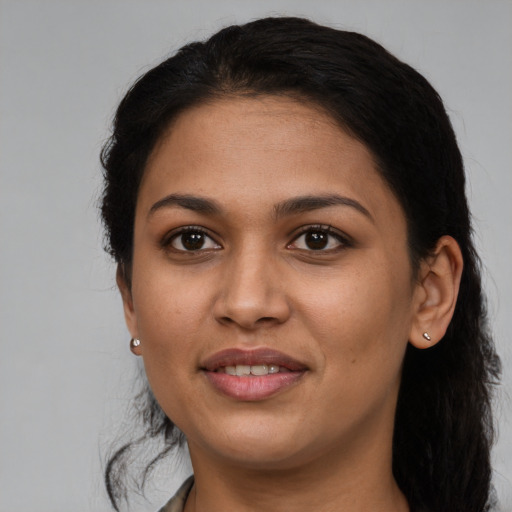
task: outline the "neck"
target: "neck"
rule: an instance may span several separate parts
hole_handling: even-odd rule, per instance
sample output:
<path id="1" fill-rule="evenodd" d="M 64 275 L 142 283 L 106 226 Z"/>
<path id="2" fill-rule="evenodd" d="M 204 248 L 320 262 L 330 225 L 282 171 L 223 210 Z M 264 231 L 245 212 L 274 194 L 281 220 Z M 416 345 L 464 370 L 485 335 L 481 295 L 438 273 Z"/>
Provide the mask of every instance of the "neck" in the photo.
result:
<path id="1" fill-rule="evenodd" d="M 377 446 L 365 446 L 366 457 L 357 449 L 341 452 L 334 450 L 299 466 L 278 469 L 262 468 L 242 468 L 237 464 L 208 457 L 203 453 L 198 454 L 197 447 L 190 446 L 191 455 L 195 477 L 195 482 L 184 512 L 218 512 L 229 510 L 240 512 L 254 512 L 262 510 L 304 512 L 314 510 L 318 512 L 337 512 L 341 510 L 349 512 L 409 512 L 406 500 L 393 478 L 391 467 L 391 449 L 385 452 Z"/>

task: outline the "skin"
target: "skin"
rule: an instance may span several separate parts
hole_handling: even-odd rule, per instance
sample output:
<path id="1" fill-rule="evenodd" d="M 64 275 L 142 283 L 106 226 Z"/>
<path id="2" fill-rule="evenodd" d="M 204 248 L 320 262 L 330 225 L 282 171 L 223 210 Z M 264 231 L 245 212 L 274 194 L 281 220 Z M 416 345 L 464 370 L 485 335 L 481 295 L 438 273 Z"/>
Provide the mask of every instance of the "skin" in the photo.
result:
<path id="1" fill-rule="evenodd" d="M 219 100 L 189 109 L 175 120 L 150 157 L 138 195 L 130 288 L 125 282 L 122 268 L 118 275 L 129 331 L 142 342 L 136 350 L 142 356 L 149 382 L 162 409 L 187 436 L 196 482 L 186 506 L 186 512 L 231 510 L 408 511 L 407 504 L 390 471 L 393 424 L 403 358 L 408 341 L 424 349 L 441 339 L 453 313 L 463 263 L 456 242 L 444 236 L 431 256 L 413 274 L 407 248 L 406 220 L 399 202 L 377 172 L 371 153 L 317 108 L 291 99 L 265 96 Z M 271 347 L 298 360 L 308 369 L 297 382 L 264 400 L 245 401 L 226 396 L 213 387 L 201 369 L 203 361 L 219 351 L 233 347 L 244 349 Z M 276 206 L 303 196 L 336 194 L 351 201 L 310 210 L 276 213 Z M 205 198 L 219 206 L 219 212 L 198 211 L 161 200 L 173 194 Z M 201 227 L 207 235 L 201 249 L 186 252 L 180 229 L 189 226 Z M 327 238 L 327 248 L 312 250 L 301 230 L 305 226 Z M 421 335 L 428 330 L 431 341 Z"/>

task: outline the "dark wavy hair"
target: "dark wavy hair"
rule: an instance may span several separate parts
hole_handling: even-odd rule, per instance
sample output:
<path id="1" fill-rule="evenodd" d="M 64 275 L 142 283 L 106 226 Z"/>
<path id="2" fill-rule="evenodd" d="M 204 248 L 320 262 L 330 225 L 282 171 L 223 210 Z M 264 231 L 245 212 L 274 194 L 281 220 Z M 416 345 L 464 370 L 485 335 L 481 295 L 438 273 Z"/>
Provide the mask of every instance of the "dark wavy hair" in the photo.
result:
<path id="1" fill-rule="evenodd" d="M 409 250 L 413 268 L 432 251 L 441 235 L 449 235 L 456 239 L 464 256 L 464 267 L 457 306 L 445 337 L 428 351 L 407 346 L 396 414 L 393 444 L 393 472 L 412 509 L 439 512 L 485 512 L 492 506 L 490 452 L 493 436 L 491 405 L 493 385 L 499 381 L 500 366 L 486 321 L 485 299 L 482 290 L 479 260 L 471 240 L 472 230 L 465 190 L 465 174 L 454 132 L 440 97 L 422 75 L 386 51 L 383 47 L 361 34 L 333 29 L 300 18 L 268 18 L 221 30 L 205 42 L 191 43 L 138 79 L 120 103 L 115 117 L 112 136 L 102 150 L 105 186 L 100 208 L 106 232 L 106 250 L 114 257 L 129 285 L 133 243 L 134 214 L 139 186 L 148 157 L 159 138 L 177 116 L 190 107 L 219 98 L 246 95 L 283 95 L 319 106 L 345 130 L 367 146 L 377 162 L 378 169 L 401 204 L 407 218 Z M 115 510 L 126 496 L 125 475 L 133 448 L 146 440 L 162 439 L 162 450 L 149 461 L 141 477 L 144 482 L 149 470 L 181 439 L 177 429 L 162 411 L 148 389 L 142 396 L 148 400 L 141 410 L 146 434 L 116 450 L 108 461 L 105 473 L 107 490 Z"/>

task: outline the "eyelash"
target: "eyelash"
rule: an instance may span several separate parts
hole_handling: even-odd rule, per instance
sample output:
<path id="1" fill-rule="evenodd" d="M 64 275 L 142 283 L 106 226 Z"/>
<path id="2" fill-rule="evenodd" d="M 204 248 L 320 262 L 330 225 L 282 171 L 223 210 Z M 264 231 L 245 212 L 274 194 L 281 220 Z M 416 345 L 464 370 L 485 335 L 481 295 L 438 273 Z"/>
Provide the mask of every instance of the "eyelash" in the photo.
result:
<path id="1" fill-rule="evenodd" d="M 329 225 L 319 225 L 308 225 L 301 227 L 290 243 L 286 247 L 292 250 L 297 250 L 319 254 L 324 254 L 338 251 L 353 245 L 349 238 L 339 232 Z M 209 250 L 217 250 L 223 248 L 215 240 L 208 231 L 199 226 L 186 226 L 168 234 L 162 239 L 161 244 L 162 248 L 183 254 L 195 254 Z M 318 233 L 325 234 L 328 238 L 334 238 L 339 244 L 333 248 L 304 249 L 295 247 L 292 247 L 300 238 L 308 234 Z M 172 246 L 173 242 L 188 233 L 200 235 L 214 243 L 216 247 L 192 249 L 180 249 Z M 329 244 L 329 239 L 326 243 Z"/>
<path id="2" fill-rule="evenodd" d="M 199 252 L 207 250 L 202 248 L 197 249 L 193 250 L 179 249 L 172 246 L 173 242 L 178 239 L 184 235 L 189 234 L 197 234 L 203 236 L 208 239 L 215 243 L 216 246 L 221 247 L 210 234 L 210 233 L 203 228 L 199 226 L 186 226 L 170 233 L 165 236 L 161 242 L 161 246 L 166 249 L 171 250 L 178 253 L 182 253 L 196 254 Z M 217 247 L 215 248 L 207 248 L 212 250 L 217 250 Z"/>
<path id="3" fill-rule="evenodd" d="M 298 234 L 294 238 L 291 243 L 286 246 L 289 248 L 299 240 L 304 235 L 315 233 L 321 233 L 325 235 L 329 238 L 332 237 L 340 244 L 335 247 L 327 249 L 302 249 L 298 248 L 294 249 L 318 254 L 324 253 L 323 254 L 335 252 L 351 246 L 353 245 L 349 238 L 336 230 L 331 225 L 309 225 L 301 227 Z"/>

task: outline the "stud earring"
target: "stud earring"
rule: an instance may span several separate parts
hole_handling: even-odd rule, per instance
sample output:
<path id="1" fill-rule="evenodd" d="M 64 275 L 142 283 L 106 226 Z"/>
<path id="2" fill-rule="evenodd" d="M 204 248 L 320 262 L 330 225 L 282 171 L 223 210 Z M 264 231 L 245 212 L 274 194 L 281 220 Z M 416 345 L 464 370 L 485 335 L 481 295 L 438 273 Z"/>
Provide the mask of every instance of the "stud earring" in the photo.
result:
<path id="1" fill-rule="evenodd" d="M 425 340 L 430 341 L 431 341 L 431 336 L 427 333 L 429 332 L 424 332 L 423 335 L 422 335 Z"/>
<path id="2" fill-rule="evenodd" d="M 130 349 L 135 355 L 139 355 L 136 352 L 136 348 L 140 346 L 141 343 L 139 339 L 135 338 L 132 338 L 130 341 Z"/>

